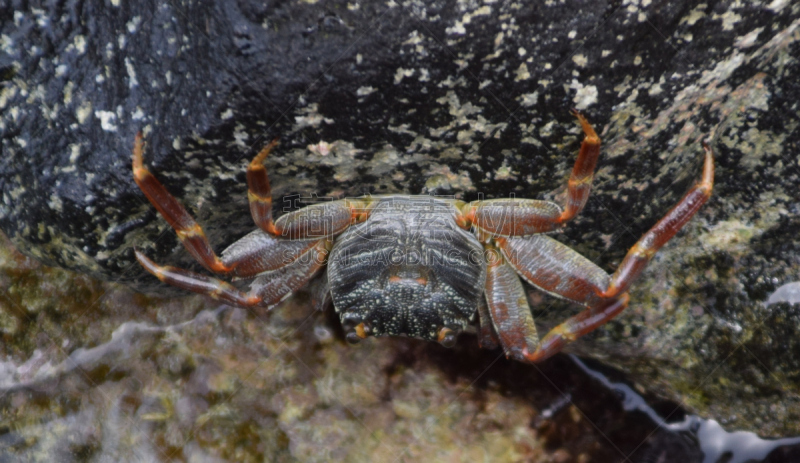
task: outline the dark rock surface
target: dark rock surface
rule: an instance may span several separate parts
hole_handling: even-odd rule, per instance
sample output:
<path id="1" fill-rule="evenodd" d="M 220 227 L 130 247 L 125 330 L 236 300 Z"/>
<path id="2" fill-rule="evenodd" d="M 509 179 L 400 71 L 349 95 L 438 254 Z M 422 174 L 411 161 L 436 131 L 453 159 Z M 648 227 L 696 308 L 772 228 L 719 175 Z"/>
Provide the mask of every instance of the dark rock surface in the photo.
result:
<path id="1" fill-rule="evenodd" d="M 129 169 L 133 134 L 143 129 L 148 141 L 146 163 L 197 218 L 220 249 L 253 228 L 246 206 L 245 163 L 267 140 L 280 135 L 282 145 L 268 161 L 275 195 L 334 196 L 403 192 L 449 194 L 464 199 L 515 196 L 561 200 L 581 134 L 567 109 L 577 106 L 594 123 L 605 142 L 591 198 L 585 212 L 558 237 L 611 272 L 631 245 L 683 194 L 699 174 L 700 140 L 707 139 L 717 153 L 716 195 L 678 237 L 661 251 L 631 293 L 631 307 L 622 316 L 571 349 L 624 369 L 641 386 L 733 429 L 749 429 L 766 436 L 800 434 L 800 305 L 764 303 L 779 286 L 800 279 L 800 167 L 798 163 L 800 6 L 793 2 L 640 2 L 492 2 L 268 3 L 101 4 L 96 2 L 54 4 L 50 9 L 1 7 L 0 53 L 0 195 L 0 226 L 20 250 L 43 261 L 143 289 L 163 288 L 133 262 L 133 244 L 160 262 L 195 268 L 169 229 L 136 188 Z M 547 326 L 576 309 L 532 293 L 537 319 Z M 86 347 L 100 341 L 66 335 L 57 339 Z"/>

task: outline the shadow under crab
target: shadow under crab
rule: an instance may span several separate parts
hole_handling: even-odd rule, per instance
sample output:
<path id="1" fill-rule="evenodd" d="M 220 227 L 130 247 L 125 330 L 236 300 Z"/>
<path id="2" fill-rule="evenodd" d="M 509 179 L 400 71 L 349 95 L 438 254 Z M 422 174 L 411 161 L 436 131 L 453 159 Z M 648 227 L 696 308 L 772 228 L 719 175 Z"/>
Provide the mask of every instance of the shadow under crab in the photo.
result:
<path id="1" fill-rule="evenodd" d="M 412 336 L 451 346 L 478 314 L 480 347 L 493 348 L 501 345 L 509 358 L 534 363 L 556 354 L 568 343 L 606 323 L 628 306 L 628 290 L 656 252 L 689 221 L 712 194 L 714 168 L 713 153 L 706 144 L 702 179 L 633 246 L 612 276 L 588 259 L 546 235 L 563 227 L 583 209 L 589 196 L 601 141 L 585 117 L 574 111 L 586 135 L 568 183 L 568 196 L 565 207 L 549 201 L 522 199 L 479 200 L 468 203 L 453 199 L 422 196 L 371 196 L 318 203 L 284 215 L 273 222 L 270 182 L 263 161 L 278 142 L 269 143 L 250 163 L 247 170 L 248 193 L 251 215 L 259 228 L 216 255 L 198 223 L 144 166 L 142 134 L 136 137 L 133 158 L 133 172 L 137 185 L 172 227 L 188 251 L 209 271 L 237 280 L 253 279 L 247 292 L 223 280 L 174 267 L 160 266 L 136 249 L 136 258 L 148 271 L 167 283 L 242 307 L 272 307 L 302 287 L 327 264 L 328 291 L 351 344 L 370 336 Z M 539 337 L 520 277 L 545 293 L 583 305 L 585 309 Z"/>

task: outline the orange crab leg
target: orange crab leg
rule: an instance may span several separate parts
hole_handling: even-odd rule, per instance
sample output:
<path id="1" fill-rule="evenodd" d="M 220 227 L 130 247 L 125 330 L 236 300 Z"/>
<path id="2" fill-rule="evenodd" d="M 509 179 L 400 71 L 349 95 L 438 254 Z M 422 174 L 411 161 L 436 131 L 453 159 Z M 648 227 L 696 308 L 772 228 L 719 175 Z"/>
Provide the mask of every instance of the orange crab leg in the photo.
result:
<path id="1" fill-rule="evenodd" d="M 149 272 L 165 283 L 194 292 L 204 294 L 219 300 L 242 307 L 248 307 L 256 305 L 262 301 L 260 297 L 242 292 L 232 285 L 221 280 L 175 267 L 158 265 L 147 257 L 137 249 L 134 249 L 135 255 L 140 264 Z"/>
<path id="2" fill-rule="evenodd" d="M 312 205 L 292 213 L 286 214 L 274 221 L 272 215 L 272 203 L 270 181 L 264 161 L 271 151 L 278 143 L 276 139 L 264 147 L 251 161 L 247 169 L 248 199 L 253 220 L 260 229 L 273 236 L 292 239 L 319 238 L 331 236 L 339 233 L 355 222 L 364 220 L 363 213 L 367 206 L 366 202 L 355 200 L 330 201 Z"/>
<path id="3" fill-rule="evenodd" d="M 485 349 L 492 350 L 498 347 L 500 340 L 492 325 L 492 317 L 485 300 L 483 297 L 479 302 L 478 307 L 478 313 L 479 319 L 477 336 L 480 347 Z"/>
<path id="4" fill-rule="evenodd" d="M 133 172 L 135 181 L 150 202 L 159 212 L 175 231 L 179 239 L 191 255 L 206 268 L 212 272 L 226 274 L 232 269 L 223 263 L 213 250 L 202 228 L 178 201 L 163 186 L 149 171 L 143 164 L 143 143 L 141 131 L 136 135 L 133 152 Z"/>
<path id="5" fill-rule="evenodd" d="M 523 360 L 531 362 L 541 361 L 560 351 L 563 346 L 592 331 L 617 315 L 627 307 L 629 298 L 627 291 L 657 250 L 677 233 L 710 197 L 713 186 L 714 167 L 712 150 L 704 143 L 705 157 L 701 180 L 655 225 L 633 246 L 614 274 L 610 276 L 590 261 L 565 245 L 545 235 L 522 237 L 497 238 L 495 242 L 505 258 L 526 281 L 548 293 L 583 305 L 588 308 L 551 330 L 533 350 L 527 346 L 521 356 Z M 511 331 L 523 329 L 519 326 L 512 326 Z M 491 298 L 487 285 L 487 299 Z M 499 333 L 502 340 L 504 333 Z M 520 341 L 517 346 L 524 346 Z"/>
<path id="6" fill-rule="evenodd" d="M 605 297 L 614 297 L 627 291 L 631 284 L 636 280 L 655 253 L 679 231 L 709 199 L 713 188 L 714 166 L 713 152 L 707 144 L 703 143 L 705 154 L 703 174 L 701 180 L 691 188 L 682 199 L 655 225 L 639 239 L 635 245 L 631 248 L 618 268 L 613 275 L 609 287 L 601 296 Z"/>
<path id="7" fill-rule="evenodd" d="M 539 343 L 538 335 L 524 289 L 513 268 L 508 264 L 495 247 L 487 247 L 487 274 L 485 286 L 485 294 L 492 323 L 507 356 L 515 359 L 524 361 L 525 352 L 534 350 Z"/>
<path id="8" fill-rule="evenodd" d="M 246 174 L 248 186 L 248 198 L 251 214 L 254 221 L 257 226 L 268 234 L 275 236 L 280 236 L 280 233 L 275 229 L 272 217 L 272 205 L 271 190 L 268 173 L 263 163 L 265 159 L 274 147 L 278 145 L 278 140 L 274 139 L 261 150 L 252 160 L 248 166 Z"/>
<path id="9" fill-rule="evenodd" d="M 291 263 L 274 271 L 263 273 L 250 284 L 250 291 L 244 292 L 223 280 L 174 267 L 158 265 L 135 248 L 136 258 L 145 269 L 165 283 L 235 305 L 242 307 L 263 306 L 271 306 L 283 300 L 295 291 L 305 286 L 308 282 L 324 264 L 331 242 L 327 240 L 320 240 L 312 249 Z"/>
<path id="10" fill-rule="evenodd" d="M 582 211 L 588 199 L 599 153 L 601 142 L 595 131 L 584 116 L 577 111 L 573 109 L 572 114 L 577 117 L 582 126 L 585 136 L 582 142 L 579 154 L 568 182 L 568 196 L 566 208 L 557 221 L 562 224 L 570 220 Z"/>
<path id="11" fill-rule="evenodd" d="M 549 331 L 541 341 L 535 350 L 531 352 L 526 349 L 523 353 L 524 360 L 533 363 L 542 361 L 561 351 L 566 344 L 594 330 L 598 327 L 606 323 L 617 315 L 628 306 L 629 298 L 628 294 L 623 294 L 620 298 L 611 300 L 597 307 L 582 311 Z"/>
<path id="12" fill-rule="evenodd" d="M 547 233 L 558 229 L 582 211 L 588 199 L 600 149 L 600 140 L 595 131 L 583 115 L 573 109 L 572 114 L 579 119 L 585 135 L 579 153 L 568 181 L 568 193 L 565 208 L 549 201 L 522 199 L 509 199 L 474 201 L 462 207 L 463 221 L 492 236 L 525 236 L 538 233 Z"/>

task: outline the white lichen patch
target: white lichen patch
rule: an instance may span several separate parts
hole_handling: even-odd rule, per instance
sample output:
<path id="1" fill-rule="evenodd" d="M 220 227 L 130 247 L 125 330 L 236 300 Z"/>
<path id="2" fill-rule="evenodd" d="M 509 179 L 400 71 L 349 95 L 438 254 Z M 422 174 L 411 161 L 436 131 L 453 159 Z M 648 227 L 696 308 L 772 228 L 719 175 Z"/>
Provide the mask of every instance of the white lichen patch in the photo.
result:
<path id="1" fill-rule="evenodd" d="M 92 105 L 90 101 L 86 100 L 76 109 L 75 116 L 77 120 L 82 125 L 92 113 Z"/>
<path id="2" fill-rule="evenodd" d="M 736 23 L 737 23 L 743 18 L 734 12 L 729 10 L 721 15 L 714 15 L 711 19 L 722 19 L 723 30 L 733 30 Z"/>
<path id="3" fill-rule="evenodd" d="M 405 77 L 410 77 L 414 75 L 415 71 L 414 69 L 410 69 L 398 68 L 396 71 L 394 78 L 394 82 L 395 84 L 399 84 Z"/>
<path id="4" fill-rule="evenodd" d="M 748 48 L 754 45 L 759 35 L 764 29 L 764 27 L 760 27 L 755 29 L 749 33 L 743 36 L 738 37 L 733 45 L 740 49 Z"/>
<path id="5" fill-rule="evenodd" d="M 116 114 L 110 111 L 105 111 L 99 110 L 94 113 L 95 117 L 100 120 L 102 130 L 110 132 L 116 132 L 118 129 L 116 125 Z"/>
<path id="6" fill-rule="evenodd" d="M 789 0 L 774 0 L 766 7 L 776 13 L 780 12 L 783 8 L 789 4 Z"/>
<path id="7" fill-rule="evenodd" d="M 523 94 L 517 98 L 521 106 L 526 107 L 530 107 L 534 105 L 538 102 L 538 91 L 534 91 L 533 93 L 529 93 Z"/>
<path id="8" fill-rule="evenodd" d="M 85 53 L 86 49 L 86 40 L 84 36 L 82 35 L 76 35 L 73 40 L 74 49 L 76 50 L 79 55 L 81 55 Z"/>
<path id="9" fill-rule="evenodd" d="M 362 86 L 357 89 L 356 94 L 357 96 L 361 97 L 366 96 L 370 94 L 375 92 L 377 90 L 375 87 L 369 86 Z"/>
<path id="10" fill-rule="evenodd" d="M 598 90 L 596 86 L 592 85 L 584 86 L 579 82 L 574 79 L 570 85 L 570 88 L 576 90 L 576 94 L 573 98 L 573 102 L 575 103 L 575 108 L 582 111 L 598 101 Z"/>
<path id="11" fill-rule="evenodd" d="M 329 143 L 324 141 L 319 141 L 321 142 L 307 146 L 307 149 L 313 154 L 321 156 L 326 156 L 331 154 L 333 146 Z"/>
<path id="12" fill-rule="evenodd" d="M 75 164 L 80 156 L 81 148 L 80 144 L 74 143 L 69 145 L 70 151 L 70 155 L 69 160 L 71 164 Z"/>
<path id="13" fill-rule="evenodd" d="M 128 56 L 124 60 L 129 80 L 129 88 L 132 88 L 138 86 L 138 81 L 136 75 L 135 69 Z"/>
<path id="14" fill-rule="evenodd" d="M 509 167 L 507 159 L 504 159 L 503 164 L 495 170 L 495 174 L 494 176 L 495 180 L 513 180 L 517 178 L 518 172 L 514 171 Z"/>
<path id="15" fill-rule="evenodd" d="M 459 174 L 453 173 L 448 165 L 432 164 L 427 171 L 430 176 L 425 183 L 425 189 L 424 193 L 433 193 L 439 190 L 455 190 L 459 192 L 455 196 L 459 198 L 463 192 L 474 191 L 475 187 L 470 178 L 467 174 Z"/>
<path id="16" fill-rule="evenodd" d="M 128 32 L 132 34 L 136 32 L 138 28 L 142 21 L 142 20 L 141 16 L 134 16 L 133 18 L 126 23 L 126 28 Z"/>
<path id="17" fill-rule="evenodd" d="M 711 71 L 704 71 L 703 75 L 699 81 L 699 85 L 706 85 L 712 81 L 721 82 L 725 80 L 737 69 L 742 65 L 745 59 L 745 55 L 736 50 L 730 58 L 718 62 L 714 69 Z"/>
<path id="18" fill-rule="evenodd" d="M 246 131 L 245 127 L 241 124 L 237 123 L 233 134 L 234 140 L 234 144 L 242 148 L 249 148 L 247 140 L 249 139 L 249 135 Z"/>
<path id="19" fill-rule="evenodd" d="M 311 127 L 316 128 L 320 126 L 322 122 L 329 124 L 333 123 L 332 119 L 323 117 L 318 111 L 318 103 L 313 103 L 308 106 L 301 109 L 299 112 L 304 115 L 295 117 L 296 124 L 292 131 L 299 130 L 306 127 Z"/>
<path id="20" fill-rule="evenodd" d="M 516 72 L 515 81 L 517 82 L 529 79 L 531 75 L 526 64 L 522 63 L 519 67 Z"/>

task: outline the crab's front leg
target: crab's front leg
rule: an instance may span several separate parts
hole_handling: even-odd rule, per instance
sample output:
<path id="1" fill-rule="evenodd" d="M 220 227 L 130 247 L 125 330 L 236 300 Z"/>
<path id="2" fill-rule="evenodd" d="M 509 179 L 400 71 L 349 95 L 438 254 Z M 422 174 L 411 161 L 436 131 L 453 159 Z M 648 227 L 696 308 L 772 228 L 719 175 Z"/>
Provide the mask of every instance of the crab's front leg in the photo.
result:
<path id="1" fill-rule="evenodd" d="M 240 279 L 258 276 L 247 293 L 219 279 L 174 267 L 158 265 L 136 249 L 136 258 L 144 268 L 166 283 L 236 305 L 247 307 L 255 305 L 273 305 L 305 285 L 324 264 L 331 245 L 331 237 L 345 229 L 353 221 L 364 220 L 366 205 L 358 201 L 337 201 L 315 205 L 287 214 L 273 224 L 271 217 L 271 200 L 267 201 L 270 193 L 268 175 L 262 164 L 263 160 L 277 142 L 272 142 L 259 153 L 248 168 L 248 190 L 253 218 L 261 229 L 246 236 L 229 247 L 219 257 L 213 250 L 202 228 L 186 210 L 147 169 L 143 162 L 143 142 L 141 134 L 137 134 L 133 152 L 133 172 L 136 183 L 152 204 L 172 227 L 185 247 L 196 260 L 210 271 Z M 276 231 L 281 234 L 300 239 L 287 239 L 282 236 L 275 236 Z M 263 205 L 270 205 L 268 213 L 261 210 Z"/>
<path id="2" fill-rule="evenodd" d="M 499 237 L 494 240 L 504 259 L 529 283 L 549 294 L 579 303 L 588 308 L 551 330 L 538 343 L 535 349 L 530 349 L 530 343 L 517 341 L 517 346 L 525 346 L 521 349 L 511 349 L 503 342 L 506 352 L 516 359 L 531 362 L 541 361 L 557 353 L 568 343 L 590 332 L 609 321 L 627 307 L 629 298 L 627 292 L 631 285 L 638 277 L 656 252 L 678 232 L 710 197 L 713 186 L 714 165 L 712 150 L 704 143 L 705 157 L 702 178 L 678 203 L 631 248 L 614 274 L 609 275 L 593 263 L 565 245 L 545 235 L 535 235 L 523 237 Z M 487 285 L 487 299 L 493 316 L 492 302 L 499 293 Z M 511 327 L 511 332 L 520 332 L 530 329 L 518 322 Z M 503 333 L 498 333 L 502 342 L 504 338 Z M 503 329 L 495 322 L 495 329 Z"/>
<path id="3" fill-rule="evenodd" d="M 585 136 L 568 182 L 566 205 L 562 206 L 550 201 L 523 199 L 503 199 L 474 201 L 463 207 L 464 220 L 484 234 L 490 236 L 525 236 L 537 233 L 547 233 L 558 229 L 582 211 L 588 199 L 600 149 L 600 139 L 585 117 L 573 109 L 573 113 L 578 119 L 584 132 Z"/>
<path id="4" fill-rule="evenodd" d="M 278 142 L 270 142 L 254 159 L 247 168 L 248 196 L 254 222 L 270 236 L 247 238 L 240 242 L 235 252 L 224 252 L 221 259 L 213 250 L 202 228 L 175 197 L 156 179 L 143 163 L 143 140 L 140 132 L 136 137 L 133 152 L 133 171 L 135 182 L 148 199 L 175 231 L 177 236 L 190 254 L 207 269 L 218 274 L 229 274 L 242 278 L 277 269 L 287 264 L 310 249 L 320 240 L 339 233 L 350 225 L 366 207 L 357 201 L 334 201 L 313 205 L 285 215 L 274 224 L 272 220 L 270 189 L 268 174 L 262 162 Z M 272 238 L 276 236 L 305 240 L 291 243 Z"/>
<path id="5" fill-rule="evenodd" d="M 216 278 L 175 267 L 158 265 L 138 250 L 135 250 L 136 258 L 145 269 L 165 283 L 190 291 L 208 296 L 236 306 L 245 307 L 259 306 L 270 307 L 282 301 L 299 289 L 305 286 L 324 265 L 329 251 L 332 244 L 330 240 L 319 240 L 306 252 L 290 263 L 274 270 L 263 272 L 251 283 L 248 291 L 243 291 L 229 283 Z"/>

